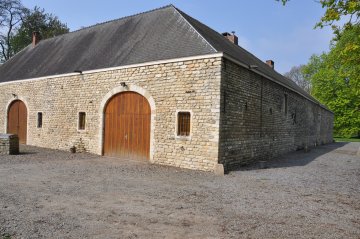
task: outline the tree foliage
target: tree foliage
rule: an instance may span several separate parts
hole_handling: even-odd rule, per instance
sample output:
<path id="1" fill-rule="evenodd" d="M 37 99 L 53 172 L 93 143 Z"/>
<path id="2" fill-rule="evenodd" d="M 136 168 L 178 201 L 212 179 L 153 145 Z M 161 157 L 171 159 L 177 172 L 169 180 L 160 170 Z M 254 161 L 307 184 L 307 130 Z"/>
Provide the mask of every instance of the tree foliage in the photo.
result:
<path id="1" fill-rule="evenodd" d="M 360 0 L 319 0 L 319 2 L 323 8 L 327 9 L 324 14 L 321 18 L 319 22 L 314 26 L 322 28 L 325 26 L 332 26 L 336 34 L 340 33 L 342 29 L 347 28 L 360 23 Z M 336 26 L 335 23 L 345 16 L 349 17 L 348 21 L 347 21 L 343 27 Z M 275 0 L 280 1 L 285 5 L 285 4 L 291 0 Z"/>
<path id="2" fill-rule="evenodd" d="M 19 24 L 21 24 L 24 15 L 25 7 L 21 4 L 20 0 L 1 0 L 0 3 L 0 63 L 7 60 L 15 53 L 13 47 L 12 49 L 11 41 L 15 34 L 16 30 Z"/>
<path id="3" fill-rule="evenodd" d="M 28 9 L 22 5 L 21 0 L 0 0 L 0 63 L 4 62 L 11 58 L 16 53 L 32 42 L 32 31 L 38 31 L 42 37 L 44 39 L 68 32 L 70 31 L 65 24 L 61 23 L 57 17 L 51 14 L 45 12 L 45 10 L 38 7 L 36 7 L 32 10 Z"/>
<path id="4" fill-rule="evenodd" d="M 43 39 L 49 38 L 69 32 L 67 25 L 63 23 L 55 16 L 51 14 L 45 12 L 45 10 L 38 7 L 36 7 L 32 10 L 26 9 L 21 26 L 18 28 L 16 33 L 12 39 L 11 44 L 15 52 L 19 51 L 28 45 L 32 42 L 32 34 L 34 31 L 38 31 Z"/>
<path id="5" fill-rule="evenodd" d="M 335 114 L 334 130 L 337 135 L 349 137 L 355 135 L 360 137 L 360 25 L 356 24 L 351 28 L 343 30 L 340 38 L 332 43 L 330 52 L 317 56 L 312 56 L 309 63 L 304 68 L 304 75 L 311 80 L 312 88 L 312 94 L 321 102 L 329 107 Z"/>
<path id="6" fill-rule="evenodd" d="M 301 66 L 296 66 L 292 67 L 290 71 L 284 74 L 284 76 L 292 80 L 293 81 L 300 87 L 307 92 L 310 93 L 311 89 L 311 82 L 307 79 L 310 79 L 303 74 L 304 65 L 299 65 Z"/>

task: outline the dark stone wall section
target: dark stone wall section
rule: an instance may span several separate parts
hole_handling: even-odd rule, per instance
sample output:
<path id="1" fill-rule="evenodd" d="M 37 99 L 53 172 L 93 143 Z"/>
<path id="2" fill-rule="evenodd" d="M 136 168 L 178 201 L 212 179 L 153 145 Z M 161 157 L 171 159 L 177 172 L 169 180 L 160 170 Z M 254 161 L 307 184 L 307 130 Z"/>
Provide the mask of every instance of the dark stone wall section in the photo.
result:
<path id="1" fill-rule="evenodd" d="M 256 161 L 265 161 L 269 159 L 291 151 L 300 150 L 311 147 L 332 142 L 333 140 L 333 120 L 334 116 L 332 112 L 294 92 L 228 60 L 224 59 L 222 65 L 221 106 L 220 123 L 219 156 L 219 163 L 223 164 L 226 171 Z"/>

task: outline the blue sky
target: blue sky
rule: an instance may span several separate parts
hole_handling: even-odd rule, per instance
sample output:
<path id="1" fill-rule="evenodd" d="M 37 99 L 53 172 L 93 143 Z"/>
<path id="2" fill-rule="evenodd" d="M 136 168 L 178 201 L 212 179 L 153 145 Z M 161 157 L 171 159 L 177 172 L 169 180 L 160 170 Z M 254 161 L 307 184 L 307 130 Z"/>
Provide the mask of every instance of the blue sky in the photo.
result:
<path id="1" fill-rule="evenodd" d="M 125 1 L 119 0 L 71 0 L 52 1 L 46 0 L 21 0 L 27 8 L 32 8 L 36 5 L 45 8 L 46 12 L 55 14 L 61 21 L 66 23 L 72 32 L 82 27 L 138 13 L 167 5 L 171 3 L 183 11 L 221 33 L 235 31 L 240 45 L 264 61 L 270 59 L 275 60 L 275 69 L 282 74 L 289 71 L 292 66 L 306 64 L 312 54 L 318 54 L 329 49 L 329 43 L 332 37 L 332 32 L 330 28 L 318 29 L 312 29 L 323 14 L 324 10 L 315 0 L 292 0 L 284 7 L 274 0 L 225 0 L 221 1 L 209 0 L 174 0 L 170 1 L 156 0 L 129 0 Z"/>

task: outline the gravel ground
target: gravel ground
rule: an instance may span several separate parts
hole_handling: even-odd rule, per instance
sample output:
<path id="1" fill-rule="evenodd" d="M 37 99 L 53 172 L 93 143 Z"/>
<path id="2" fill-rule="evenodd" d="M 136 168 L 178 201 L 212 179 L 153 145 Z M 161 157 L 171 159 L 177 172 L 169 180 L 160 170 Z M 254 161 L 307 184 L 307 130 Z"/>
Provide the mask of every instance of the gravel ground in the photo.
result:
<path id="1" fill-rule="evenodd" d="M 268 162 L 266 169 L 259 169 L 254 165 L 231 173 L 222 177 L 208 173 L 154 165 L 144 162 L 114 159 L 88 154 L 71 154 L 66 152 L 26 146 L 21 147 L 22 154 L 14 156 L 0 156 L 0 237 L 7 238 L 355 238 L 360 239 L 360 159 L 356 154 L 360 143 L 337 143 L 315 148 L 308 153 L 299 151 Z"/>

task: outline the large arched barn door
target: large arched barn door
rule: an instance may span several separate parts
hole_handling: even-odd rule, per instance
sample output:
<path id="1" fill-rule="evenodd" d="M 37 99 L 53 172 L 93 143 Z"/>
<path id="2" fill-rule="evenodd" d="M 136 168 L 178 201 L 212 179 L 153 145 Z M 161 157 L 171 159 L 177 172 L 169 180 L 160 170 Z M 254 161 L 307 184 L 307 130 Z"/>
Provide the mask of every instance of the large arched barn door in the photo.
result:
<path id="1" fill-rule="evenodd" d="M 104 128 L 104 142 L 103 149 L 104 155 L 109 156 L 125 158 L 142 159 L 149 159 L 150 153 L 150 133 L 151 111 L 150 106 L 146 98 L 139 94 L 134 92 L 123 92 L 112 97 L 108 102 L 105 108 L 104 115 L 105 113 Z"/>
<path id="2" fill-rule="evenodd" d="M 26 106 L 22 101 L 18 100 L 12 102 L 9 108 L 8 113 L 8 119 L 7 132 L 10 134 L 17 134 L 19 138 L 19 142 L 22 144 L 26 144 L 27 132 L 27 110 Z"/>

